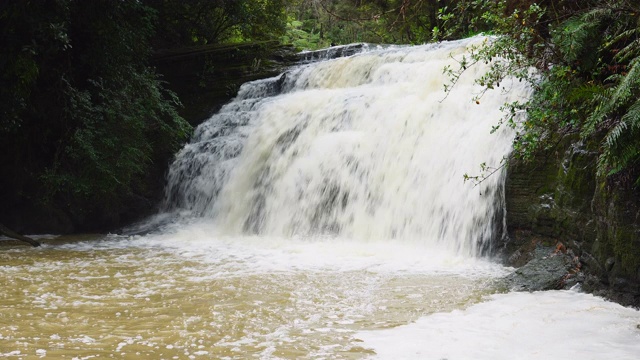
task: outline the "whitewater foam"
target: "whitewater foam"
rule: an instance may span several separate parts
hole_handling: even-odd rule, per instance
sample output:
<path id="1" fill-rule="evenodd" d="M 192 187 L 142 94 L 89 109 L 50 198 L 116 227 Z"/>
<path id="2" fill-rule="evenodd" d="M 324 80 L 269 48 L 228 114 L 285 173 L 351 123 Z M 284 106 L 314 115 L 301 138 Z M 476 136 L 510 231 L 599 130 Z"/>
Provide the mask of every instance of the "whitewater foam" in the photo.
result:
<path id="1" fill-rule="evenodd" d="M 371 358 L 402 360 L 421 359 L 490 360 L 576 359 L 593 360 L 610 359 L 631 360 L 638 359 L 640 352 L 640 312 L 594 296 L 571 291 L 548 291 L 531 293 L 514 293 L 491 295 L 486 301 L 472 306 L 464 310 L 433 314 L 419 319 L 415 323 L 386 330 L 367 331 L 356 334 L 357 338 L 364 340 L 364 346 L 373 349 L 377 354 Z"/>
<path id="2" fill-rule="evenodd" d="M 509 91 L 497 90 L 487 91 L 479 103 L 472 101 L 473 95 L 484 90 L 473 82 L 488 67 L 479 63 L 465 71 L 448 95 L 443 89 L 450 80 L 442 71 L 445 66 L 456 66 L 469 47 L 481 44 L 486 38 L 478 37 L 462 41 L 371 51 L 348 57 L 301 66 L 277 78 L 243 85 L 238 97 L 196 130 L 193 141 L 180 152 L 171 168 L 167 190 L 167 209 L 187 211 L 215 222 L 218 233 L 232 236 L 251 235 L 292 238 L 297 237 L 331 236 L 362 241 L 387 241 L 465 256 L 477 256 L 487 249 L 492 239 L 501 235 L 496 231 L 501 220 L 503 176 L 500 170 L 477 188 L 463 181 L 464 173 L 477 171 L 481 163 L 497 167 L 510 150 L 513 132 L 506 127 L 491 135 L 492 126 L 503 116 L 500 105 L 527 97 L 529 89 L 518 82 L 508 85 Z"/>

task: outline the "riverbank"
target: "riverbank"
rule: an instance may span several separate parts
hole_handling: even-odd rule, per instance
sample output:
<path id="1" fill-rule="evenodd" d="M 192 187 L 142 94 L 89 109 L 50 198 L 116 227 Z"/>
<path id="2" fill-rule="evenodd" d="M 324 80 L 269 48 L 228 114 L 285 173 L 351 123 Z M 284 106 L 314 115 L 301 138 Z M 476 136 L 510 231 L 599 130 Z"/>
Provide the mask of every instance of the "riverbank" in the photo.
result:
<path id="1" fill-rule="evenodd" d="M 596 175 L 598 141 L 582 142 L 577 135 L 556 138 L 556 147 L 538 153 L 529 163 L 512 159 L 508 165 L 505 190 L 507 235 L 497 245 L 499 257 L 509 266 L 521 267 L 536 258 L 536 249 L 547 247 L 570 258 L 578 268 L 584 290 L 626 305 L 640 307 L 640 192 L 629 179 L 622 177 L 604 178 Z"/>
<path id="2" fill-rule="evenodd" d="M 172 151 L 155 154 L 143 173 L 137 173 L 128 180 L 132 185 L 129 191 L 118 192 L 106 200 L 94 201 L 88 195 L 84 201 L 71 202 L 67 194 L 45 199 L 36 183 L 43 178 L 36 173 L 27 171 L 18 163 L 6 167 L 16 174 L 0 180 L 4 186 L 1 190 L 4 203 L 0 210 L 0 222 L 18 233 L 45 233 L 68 234 L 92 232 L 104 233 L 114 231 L 158 212 L 164 193 L 167 168 L 175 155 Z M 239 88 L 244 82 L 274 76 L 298 60 L 295 49 L 272 42 L 255 42 L 244 44 L 222 45 L 211 45 L 156 52 L 152 62 L 163 82 L 163 86 L 176 93 L 182 105 L 178 110 L 181 116 L 195 127 L 236 95 Z M 16 151 L 17 146 L 6 152 Z M 109 153 L 120 154 L 120 150 Z M 10 180 L 7 185 L 2 180 Z"/>

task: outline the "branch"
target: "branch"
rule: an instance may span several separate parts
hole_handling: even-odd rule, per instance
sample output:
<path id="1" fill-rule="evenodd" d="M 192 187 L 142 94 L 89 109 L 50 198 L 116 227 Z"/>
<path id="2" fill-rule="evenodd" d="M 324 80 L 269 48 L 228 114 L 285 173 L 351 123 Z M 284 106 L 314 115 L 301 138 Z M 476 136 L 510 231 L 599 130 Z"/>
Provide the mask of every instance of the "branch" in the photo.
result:
<path id="1" fill-rule="evenodd" d="M 8 237 L 28 243 L 34 247 L 39 247 L 41 244 L 37 241 L 25 236 L 19 234 L 13 231 L 2 224 L 0 222 L 0 235 L 4 235 Z"/>
<path id="2" fill-rule="evenodd" d="M 488 174 L 481 174 L 482 175 L 471 176 L 465 173 L 463 176 L 464 182 L 469 181 L 473 181 L 475 187 L 479 185 L 487 179 L 503 168 L 507 165 L 507 159 L 503 157 L 499 166 L 495 168 L 491 168 L 487 167 L 485 163 L 480 164 L 481 169 L 482 173 L 486 170 L 493 170 Z"/>
<path id="3" fill-rule="evenodd" d="M 480 61 L 480 59 L 475 57 L 473 51 L 476 49 L 474 45 L 471 50 L 472 51 L 470 55 L 471 62 L 468 62 L 466 55 L 463 55 L 462 60 L 458 60 L 454 57 L 452 53 L 448 54 L 450 58 L 455 61 L 459 64 L 459 68 L 455 71 L 450 68 L 452 67 L 448 65 L 444 67 L 443 72 L 444 75 L 448 76 L 449 80 L 449 84 L 444 84 L 445 97 L 438 101 L 442 103 L 449 95 L 452 89 L 457 83 L 461 75 L 470 67 L 474 65 Z M 472 100 L 476 101 L 478 100 L 475 96 Z"/>

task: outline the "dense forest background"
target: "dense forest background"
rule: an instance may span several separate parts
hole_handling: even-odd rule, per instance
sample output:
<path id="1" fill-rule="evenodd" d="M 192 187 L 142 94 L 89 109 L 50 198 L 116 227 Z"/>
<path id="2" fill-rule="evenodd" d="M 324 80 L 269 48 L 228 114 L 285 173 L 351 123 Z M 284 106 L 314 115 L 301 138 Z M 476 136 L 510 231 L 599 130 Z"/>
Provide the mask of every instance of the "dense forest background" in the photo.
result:
<path id="1" fill-rule="evenodd" d="M 575 136 L 598 145 L 598 176 L 618 185 L 636 189 L 640 182 L 640 3 L 632 0 L 493 0 L 203 0 L 181 1 L 159 0 L 119 1 L 43 0 L 3 2 L 0 6 L 0 118 L 0 223 L 21 224 L 22 230 L 55 228 L 73 231 L 104 231 L 132 220 L 150 210 L 172 154 L 188 139 L 192 127 L 179 114 L 180 100 L 152 65 L 153 56 L 163 50 L 270 40 L 310 50 L 332 45 L 359 42 L 414 44 L 465 37 L 482 32 L 498 36 L 454 69 L 445 69 L 455 87 L 455 78 L 473 61 L 492 61 L 493 69 L 477 82 L 489 88 L 497 86 L 506 75 L 530 82 L 535 90 L 533 98 L 525 103 L 505 104 L 511 116 L 496 120 L 496 126 L 513 126 L 519 133 L 514 144 L 517 156 L 528 159 L 557 143 L 558 134 Z M 49 223 L 24 225 L 23 214 L 38 214 Z M 516 115 L 524 112 L 528 115 L 523 124 Z"/>

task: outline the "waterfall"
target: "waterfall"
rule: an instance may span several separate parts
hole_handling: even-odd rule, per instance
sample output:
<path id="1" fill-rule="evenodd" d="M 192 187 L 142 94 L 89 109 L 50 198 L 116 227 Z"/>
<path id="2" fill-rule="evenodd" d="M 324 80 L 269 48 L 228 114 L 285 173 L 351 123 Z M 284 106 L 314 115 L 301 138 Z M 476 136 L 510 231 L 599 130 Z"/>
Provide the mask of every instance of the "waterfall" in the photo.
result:
<path id="1" fill-rule="evenodd" d="M 481 254 L 497 234 L 502 215 L 502 191 L 504 176 L 500 170 L 477 186 L 463 180 L 463 174 L 479 172 L 480 163 L 497 167 L 512 148 L 513 130 L 504 127 L 491 135 L 491 129 L 503 116 L 501 105 L 526 97 L 529 89 L 515 81 L 499 89 L 487 91 L 477 104 L 472 98 L 484 90 L 473 81 L 486 71 L 488 65 L 477 64 L 466 70 L 448 94 L 443 91 L 449 80 L 442 70 L 448 65 L 455 68 L 470 46 L 481 44 L 484 38 L 475 38 L 420 46 L 381 48 L 363 47 L 361 52 L 351 56 L 302 65 L 274 78 L 244 84 L 235 99 L 196 129 L 191 142 L 178 153 L 169 173 L 165 209 L 210 219 L 222 233 L 292 237 L 323 236 L 354 239 L 361 241 L 386 239 L 451 251 L 457 254 L 475 256 Z"/>

